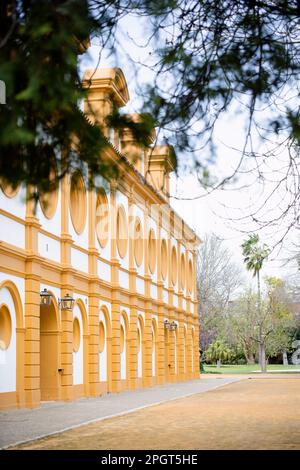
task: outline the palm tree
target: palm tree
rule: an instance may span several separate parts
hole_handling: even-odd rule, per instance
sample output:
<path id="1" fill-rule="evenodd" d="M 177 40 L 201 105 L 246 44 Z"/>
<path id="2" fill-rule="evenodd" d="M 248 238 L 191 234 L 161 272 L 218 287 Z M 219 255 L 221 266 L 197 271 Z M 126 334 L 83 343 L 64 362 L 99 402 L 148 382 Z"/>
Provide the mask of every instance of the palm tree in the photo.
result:
<path id="1" fill-rule="evenodd" d="M 259 236 L 257 234 L 249 235 L 249 238 L 243 242 L 242 246 L 242 253 L 244 257 L 244 261 L 246 265 L 246 269 L 253 272 L 253 277 L 257 277 L 257 293 L 258 303 L 257 307 L 258 311 L 258 331 L 259 354 L 261 369 L 262 372 L 266 372 L 266 365 L 265 340 L 262 329 L 261 301 L 260 271 L 262 267 L 264 261 L 268 256 L 270 252 L 269 248 L 265 244 L 261 246 L 258 245 L 259 240 Z"/>
<path id="2" fill-rule="evenodd" d="M 210 362 L 216 362 L 218 368 L 222 367 L 221 366 L 221 361 L 229 360 L 231 356 L 231 351 L 225 344 L 218 340 L 217 340 L 212 343 L 211 343 L 209 347 L 205 353 L 205 358 Z"/>

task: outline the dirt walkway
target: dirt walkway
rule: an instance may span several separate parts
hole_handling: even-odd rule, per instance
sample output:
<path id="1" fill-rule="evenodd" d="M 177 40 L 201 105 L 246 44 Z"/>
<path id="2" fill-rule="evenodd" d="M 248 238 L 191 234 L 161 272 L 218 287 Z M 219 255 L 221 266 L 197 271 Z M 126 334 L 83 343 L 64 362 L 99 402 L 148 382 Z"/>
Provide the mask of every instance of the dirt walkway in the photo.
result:
<path id="1" fill-rule="evenodd" d="M 127 415 L 88 425 L 18 447 L 18 449 L 173 449 L 300 449 L 300 375 L 254 378 L 231 384 L 215 390 L 149 408 Z"/>

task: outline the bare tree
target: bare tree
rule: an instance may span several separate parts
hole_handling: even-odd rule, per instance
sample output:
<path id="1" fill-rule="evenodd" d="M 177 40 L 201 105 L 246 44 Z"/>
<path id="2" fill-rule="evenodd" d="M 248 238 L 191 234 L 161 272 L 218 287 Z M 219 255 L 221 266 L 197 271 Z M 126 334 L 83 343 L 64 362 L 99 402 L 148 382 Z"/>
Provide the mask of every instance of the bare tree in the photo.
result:
<path id="1" fill-rule="evenodd" d="M 198 299 L 198 303 L 200 327 L 200 345 L 204 351 L 217 336 L 219 325 L 228 303 L 237 289 L 241 286 L 243 279 L 241 270 L 232 259 L 232 254 L 224 245 L 223 241 L 213 234 L 207 234 L 204 238 L 199 251 L 197 271 Z"/>

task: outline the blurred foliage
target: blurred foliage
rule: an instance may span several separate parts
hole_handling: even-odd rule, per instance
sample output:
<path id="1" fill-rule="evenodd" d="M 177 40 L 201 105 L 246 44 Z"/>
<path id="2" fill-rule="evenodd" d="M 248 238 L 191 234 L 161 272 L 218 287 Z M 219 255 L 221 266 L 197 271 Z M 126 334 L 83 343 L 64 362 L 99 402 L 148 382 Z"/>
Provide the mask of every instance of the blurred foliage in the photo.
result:
<path id="1" fill-rule="evenodd" d="M 213 133 L 216 122 L 235 102 L 248 113 L 248 138 L 252 125 L 263 138 L 282 133 L 290 146 L 290 163 L 286 168 L 286 178 L 294 176 L 296 162 L 294 156 L 298 151 L 300 138 L 298 81 L 300 68 L 299 45 L 299 2 L 295 0 L 281 0 L 277 2 L 265 0 L 226 0 L 222 2 L 211 0 L 3 0 L 0 4 L 0 79 L 6 83 L 7 105 L 0 105 L 0 177 L 15 187 L 22 181 L 45 190 L 48 186 L 54 156 L 58 163 L 58 178 L 74 167 L 85 169 L 87 163 L 93 173 L 115 177 L 115 170 L 103 160 L 103 150 L 108 144 L 100 129 L 89 122 L 77 106 L 85 95 L 78 72 L 78 56 L 86 49 L 89 38 L 97 38 L 100 50 L 112 55 L 116 53 L 122 36 L 115 33 L 126 16 L 147 27 L 143 32 L 145 42 L 151 51 L 152 63 L 147 65 L 153 73 L 153 80 L 142 92 L 144 101 L 143 114 L 153 118 L 144 120 L 144 124 L 130 123 L 138 141 L 147 144 L 150 124 L 154 123 L 165 130 L 166 143 L 172 144 L 183 155 L 182 162 L 194 162 L 199 181 L 207 188 L 215 185 L 207 167 L 216 154 Z M 111 124 L 122 130 L 127 120 L 116 113 L 111 118 Z M 256 109 L 262 107 L 271 110 L 260 123 L 254 120 Z M 293 210 L 297 191 L 288 209 Z M 232 177 L 227 177 L 220 184 L 221 188 Z M 193 161 L 186 152 L 193 152 Z M 292 98 L 287 91 L 293 91 Z"/>
<path id="2" fill-rule="evenodd" d="M 226 344 L 219 340 L 215 340 L 204 353 L 205 362 L 210 363 L 216 363 L 221 362 L 230 363 L 230 362 L 232 358 L 232 352 L 231 350 Z"/>
<path id="3" fill-rule="evenodd" d="M 187 141 L 192 147 L 193 141 L 192 122 L 198 120 L 201 124 L 197 137 L 201 135 L 206 139 L 210 139 L 215 123 L 222 113 L 226 112 L 235 100 L 249 113 L 250 123 L 260 105 L 269 106 L 274 111 L 267 118 L 262 126 L 261 131 L 280 133 L 284 130 L 299 144 L 300 138 L 299 109 L 299 90 L 297 83 L 299 78 L 300 64 L 299 56 L 300 8 L 298 0 L 282 0 L 278 1 L 260 0 L 227 0 L 220 2 L 213 0 L 180 0 L 148 1 L 138 0 L 128 5 L 136 4 L 136 11 L 151 18 L 155 56 L 153 69 L 157 71 L 153 85 L 149 86 L 149 108 L 162 125 L 176 127 L 175 138 L 178 146 L 185 147 Z M 286 99 L 286 87 L 293 89 L 293 100 Z"/>
<path id="4" fill-rule="evenodd" d="M 6 83 L 6 104 L 0 106 L 0 176 L 3 184 L 15 187 L 24 182 L 42 191 L 55 189 L 58 181 L 50 178 L 54 165 L 58 178 L 75 168 L 80 168 L 91 185 L 93 181 L 92 174 L 100 174 L 106 177 L 117 176 L 116 168 L 103 159 L 103 150 L 109 144 L 100 128 L 89 121 L 80 109 L 79 104 L 88 91 L 83 89 L 78 70 L 78 56 L 85 51 L 89 44 L 89 37 L 99 32 L 106 47 L 112 47 L 113 33 L 120 16 L 114 6 L 116 2 L 97 2 L 99 10 L 98 15 L 93 11 L 91 3 L 85 0 L 31 0 L 15 1 L 7 0 L 0 3 L 0 79 Z M 116 125 L 121 128 L 128 124 L 139 141 L 146 141 L 153 128 L 153 121 L 148 118 L 137 124 L 128 120 L 123 122 L 120 117 Z M 90 170 L 87 174 L 87 163 Z"/>
<path id="5" fill-rule="evenodd" d="M 242 246 L 242 254 L 244 257 L 244 262 L 248 271 L 252 271 L 255 278 L 255 276 L 259 277 L 259 273 L 262 268 L 264 260 L 267 259 L 270 252 L 269 248 L 264 244 L 261 246 L 258 244 L 259 240 L 259 235 L 253 234 L 248 237 L 248 239 L 243 242 Z"/>
<path id="6" fill-rule="evenodd" d="M 243 279 L 241 270 L 233 260 L 232 252 L 225 246 L 223 241 L 213 234 L 206 234 L 203 238 L 202 242 L 199 248 L 197 260 L 197 291 L 200 333 L 200 346 L 205 351 L 215 338 L 216 339 L 221 328 L 223 315 L 232 296 L 242 283 Z"/>
<path id="7" fill-rule="evenodd" d="M 290 353 L 296 329 L 295 319 L 290 308 L 290 299 L 284 282 L 280 279 L 273 277 L 267 277 L 265 280 L 266 290 L 263 294 L 261 301 L 261 308 L 259 312 L 257 305 L 257 294 L 247 288 L 236 301 L 232 302 L 225 316 L 223 326 L 220 332 L 220 337 L 225 340 L 229 344 L 231 348 L 241 348 L 248 363 L 253 363 L 259 341 L 264 341 L 267 357 L 280 355 L 285 351 Z"/>

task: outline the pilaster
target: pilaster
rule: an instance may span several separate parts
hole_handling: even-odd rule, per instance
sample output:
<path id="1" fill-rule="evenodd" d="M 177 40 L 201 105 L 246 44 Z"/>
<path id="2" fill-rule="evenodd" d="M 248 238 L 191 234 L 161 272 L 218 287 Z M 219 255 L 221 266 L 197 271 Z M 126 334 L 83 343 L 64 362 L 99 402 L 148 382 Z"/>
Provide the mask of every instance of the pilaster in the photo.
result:
<path id="1" fill-rule="evenodd" d="M 92 396 L 98 396 L 101 392 L 100 388 L 99 373 L 99 302 L 98 289 L 99 291 L 98 283 L 95 276 L 94 281 L 91 281 L 89 285 L 89 352 L 88 356 L 89 370 L 89 394 Z"/>
<path id="2" fill-rule="evenodd" d="M 117 392 L 121 391 L 120 368 L 121 370 L 120 359 L 120 302 L 118 298 L 118 293 L 115 288 L 112 294 L 113 299 L 111 305 L 112 327 L 112 333 L 111 356 L 112 363 L 111 378 L 111 392 Z"/>
<path id="3" fill-rule="evenodd" d="M 33 188 L 27 188 L 27 195 L 25 225 L 25 247 L 27 254 L 25 268 L 25 332 L 24 355 L 24 382 L 25 402 L 27 407 L 34 407 L 39 405 L 40 401 L 40 300 L 41 259 L 38 253 L 38 235 L 40 227 L 39 221 L 35 214 L 35 204 L 32 198 Z"/>

